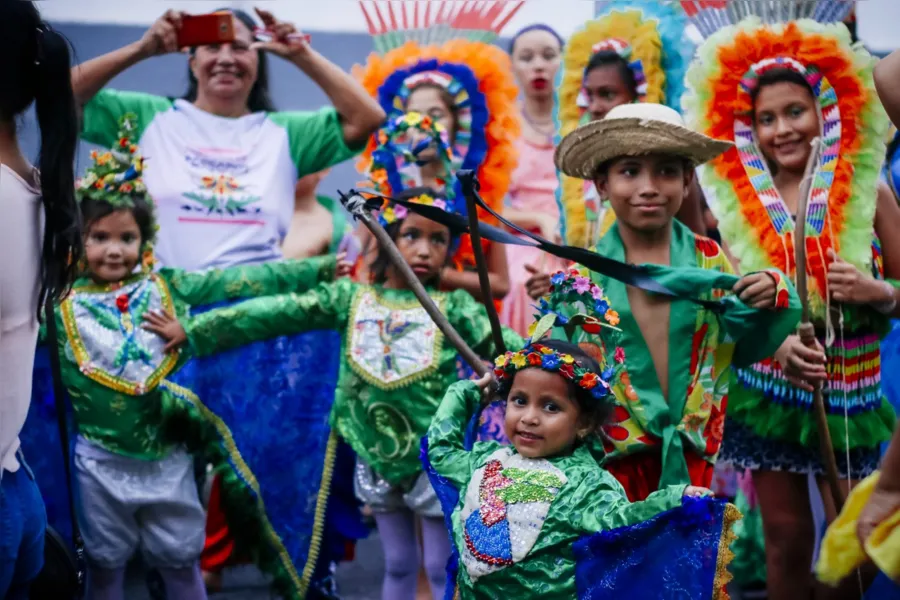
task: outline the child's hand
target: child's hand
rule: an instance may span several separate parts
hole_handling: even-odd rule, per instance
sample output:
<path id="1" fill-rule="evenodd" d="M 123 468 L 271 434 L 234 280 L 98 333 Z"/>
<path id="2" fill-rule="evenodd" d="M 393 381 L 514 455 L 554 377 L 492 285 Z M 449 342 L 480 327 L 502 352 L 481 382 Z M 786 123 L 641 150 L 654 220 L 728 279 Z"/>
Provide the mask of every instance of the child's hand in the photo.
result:
<path id="1" fill-rule="evenodd" d="M 708 496 L 712 496 L 713 492 L 709 489 L 704 487 L 694 486 L 688 486 L 684 488 L 683 497 L 687 497 L 698 498 Z"/>
<path id="2" fill-rule="evenodd" d="M 828 249 L 828 257 L 833 261 L 828 268 L 827 280 L 832 299 L 838 302 L 857 304 L 888 305 L 894 301 L 893 287 L 889 284 L 875 279 L 869 275 L 862 273 L 853 265 L 844 261 L 832 249 Z"/>
<path id="3" fill-rule="evenodd" d="M 733 291 L 738 294 L 739 299 L 746 304 L 754 308 L 774 308 L 777 294 L 777 284 L 775 279 L 771 274 L 764 272 L 760 272 L 751 274 L 741 278 L 734 286 Z"/>
<path id="4" fill-rule="evenodd" d="M 341 252 L 336 255 L 337 263 L 335 274 L 335 279 L 343 277 L 347 277 L 351 275 L 355 264 L 346 260 L 347 254 L 346 252 Z"/>
<path id="5" fill-rule="evenodd" d="M 490 403 L 493 398 L 493 394 L 495 389 L 493 385 L 495 381 L 493 374 L 490 370 L 481 377 L 474 381 L 482 396 L 482 403 L 486 405 Z"/>
<path id="6" fill-rule="evenodd" d="M 809 348 L 802 343 L 798 335 L 790 335 L 775 353 L 774 358 L 781 366 L 785 378 L 791 383 L 801 389 L 812 392 L 814 388 L 810 383 L 823 382 L 827 379 L 826 365 L 827 359 L 824 350 L 816 339 L 814 348 Z"/>
<path id="7" fill-rule="evenodd" d="M 177 318 L 164 311 L 148 311 L 143 318 L 144 322 L 142 326 L 144 330 L 152 332 L 164 339 L 167 343 L 164 348 L 164 352 L 169 352 L 177 350 L 187 339 L 185 330 Z"/>
<path id="8" fill-rule="evenodd" d="M 550 281 L 550 275 L 547 273 L 539 272 L 538 268 L 532 265 L 526 264 L 525 269 L 530 275 L 525 284 L 527 294 L 531 298 L 535 300 L 544 296 L 549 293 L 551 284 Z"/>

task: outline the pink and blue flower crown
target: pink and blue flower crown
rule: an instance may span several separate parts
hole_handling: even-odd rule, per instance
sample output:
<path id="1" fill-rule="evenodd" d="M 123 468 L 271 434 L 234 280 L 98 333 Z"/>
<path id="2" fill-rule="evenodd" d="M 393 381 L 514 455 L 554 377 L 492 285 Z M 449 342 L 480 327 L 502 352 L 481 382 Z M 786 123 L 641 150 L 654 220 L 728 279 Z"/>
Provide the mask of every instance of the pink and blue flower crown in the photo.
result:
<path id="1" fill-rule="evenodd" d="M 618 344 L 618 331 L 619 315 L 611 307 L 608 299 L 601 288 L 575 270 L 555 272 L 551 277 L 551 289 L 548 295 L 540 299 L 535 321 L 529 329 L 530 343 L 520 352 L 508 352 L 496 359 L 494 373 L 502 388 L 507 390 L 516 372 L 526 368 L 538 368 L 557 373 L 589 392 L 596 399 L 605 399 L 617 381 L 625 360 L 624 351 Z M 560 353 L 540 342 L 552 330 L 559 332 L 572 343 L 577 343 L 597 360 L 603 370 L 599 374 L 580 364 L 571 355 Z"/>

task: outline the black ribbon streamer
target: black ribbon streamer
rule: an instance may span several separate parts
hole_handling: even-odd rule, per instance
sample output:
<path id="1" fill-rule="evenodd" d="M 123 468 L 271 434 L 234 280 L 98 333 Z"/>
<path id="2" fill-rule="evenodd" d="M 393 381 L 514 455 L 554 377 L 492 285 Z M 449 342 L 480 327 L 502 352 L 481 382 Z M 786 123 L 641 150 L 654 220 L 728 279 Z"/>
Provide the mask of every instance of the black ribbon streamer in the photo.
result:
<path id="1" fill-rule="evenodd" d="M 482 237 L 496 243 L 521 246 L 536 247 L 550 254 L 582 265 L 593 271 L 631 286 L 653 293 L 692 302 L 704 308 L 719 313 L 725 309 L 721 301 L 710 301 L 675 292 L 652 278 L 646 268 L 615 260 L 585 249 L 566 245 L 555 244 L 508 221 L 485 204 L 476 191 L 478 183 L 473 170 L 461 170 L 456 173 L 464 195 L 473 195 L 476 204 L 504 225 L 528 238 L 524 239 L 506 230 L 482 222 L 478 222 L 478 231 Z M 408 210 L 447 227 L 454 236 L 470 233 L 469 222 L 465 217 L 436 207 L 387 197 L 374 191 L 350 189 L 350 195 L 370 195 L 375 197 L 366 201 L 368 207 L 373 210 L 380 209 L 385 200 L 404 207 Z"/>

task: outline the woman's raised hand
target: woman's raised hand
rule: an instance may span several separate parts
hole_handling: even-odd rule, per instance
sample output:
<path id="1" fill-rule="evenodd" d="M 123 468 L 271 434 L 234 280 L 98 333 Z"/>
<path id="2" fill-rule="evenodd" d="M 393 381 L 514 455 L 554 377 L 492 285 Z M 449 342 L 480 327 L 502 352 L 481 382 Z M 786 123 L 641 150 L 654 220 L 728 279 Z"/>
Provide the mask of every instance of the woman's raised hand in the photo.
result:
<path id="1" fill-rule="evenodd" d="M 180 51 L 178 44 L 178 32 L 181 28 L 183 12 L 173 10 L 169 10 L 157 19 L 145 33 L 141 40 L 141 46 L 146 57 L 156 56 Z"/>
<path id="2" fill-rule="evenodd" d="M 307 40 L 297 29 L 293 24 L 279 21 L 268 11 L 256 8 L 256 12 L 262 21 L 266 32 L 273 38 L 269 41 L 258 41 L 251 45 L 251 49 L 267 51 L 286 59 L 291 60 L 302 56 L 308 52 L 310 47 Z"/>

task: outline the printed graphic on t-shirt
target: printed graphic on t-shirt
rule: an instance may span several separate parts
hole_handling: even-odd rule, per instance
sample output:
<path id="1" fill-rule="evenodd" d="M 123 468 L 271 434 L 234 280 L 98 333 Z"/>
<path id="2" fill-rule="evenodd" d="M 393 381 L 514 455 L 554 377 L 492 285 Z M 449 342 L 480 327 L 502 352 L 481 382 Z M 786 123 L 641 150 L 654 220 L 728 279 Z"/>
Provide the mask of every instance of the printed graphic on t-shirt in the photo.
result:
<path id="1" fill-rule="evenodd" d="M 214 148 L 193 148 L 187 147 L 185 151 L 184 159 L 196 188 L 181 195 L 189 201 L 181 205 L 181 213 L 177 219 L 182 222 L 242 224 L 247 225 L 264 225 L 259 204 L 261 197 L 250 192 L 246 183 L 248 171 L 248 155 L 237 150 Z"/>

